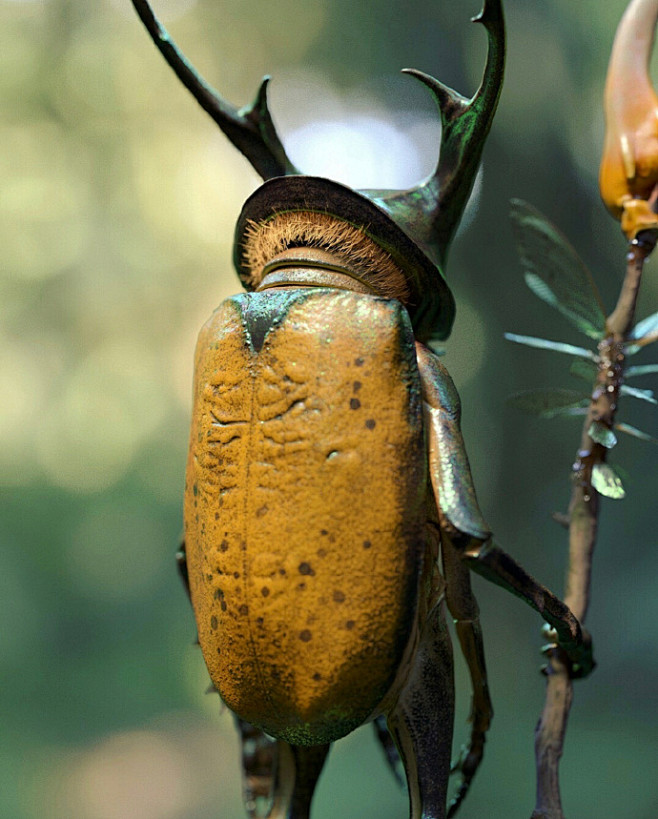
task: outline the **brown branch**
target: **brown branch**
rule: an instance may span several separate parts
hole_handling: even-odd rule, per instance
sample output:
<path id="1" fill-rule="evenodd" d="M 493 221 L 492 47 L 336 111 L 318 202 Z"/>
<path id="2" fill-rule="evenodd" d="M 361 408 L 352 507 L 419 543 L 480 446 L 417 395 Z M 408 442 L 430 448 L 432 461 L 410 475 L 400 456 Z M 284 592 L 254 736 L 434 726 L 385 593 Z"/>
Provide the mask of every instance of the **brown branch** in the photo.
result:
<path id="1" fill-rule="evenodd" d="M 573 469 L 573 485 L 569 510 L 569 564 L 567 573 L 565 602 L 582 623 L 586 617 L 590 595 L 591 568 L 598 527 L 599 495 L 590 483 L 593 467 L 605 461 L 607 449 L 592 439 L 589 433 L 593 423 L 599 422 L 612 430 L 625 368 L 624 346 L 632 327 L 644 263 L 654 248 L 658 235 L 646 230 L 629 244 L 626 273 L 617 304 L 607 321 L 607 336 L 599 345 L 598 372 Z M 546 650 L 548 655 L 546 694 L 544 708 L 535 732 L 535 748 L 537 775 L 536 805 L 531 819 L 564 819 L 559 788 L 559 765 L 573 693 L 568 661 L 559 648 L 552 646 Z"/>

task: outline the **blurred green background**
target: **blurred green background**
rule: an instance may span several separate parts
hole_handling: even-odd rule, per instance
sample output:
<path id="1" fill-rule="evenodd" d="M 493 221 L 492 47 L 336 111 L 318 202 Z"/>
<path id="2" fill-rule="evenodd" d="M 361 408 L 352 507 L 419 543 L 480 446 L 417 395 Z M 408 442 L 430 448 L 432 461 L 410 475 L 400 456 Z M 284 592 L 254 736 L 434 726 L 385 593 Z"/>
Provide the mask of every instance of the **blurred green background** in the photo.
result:
<path id="1" fill-rule="evenodd" d="M 1 252 L 0 551 L 0 816 L 12 819 L 240 819 L 238 750 L 231 719 L 205 691 L 207 683 L 189 607 L 175 571 L 195 335 L 212 308 L 239 288 L 230 262 L 233 225 L 242 203 L 259 180 L 177 81 L 155 50 L 127 0 L 0 0 L 0 234 Z M 526 386 L 576 386 L 560 356 L 513 346 L 502 339 L 505 330 L 582 343 L 568 325 L 524 288 L 507 220 L 509 197 L 527 198 L 560 226 L 592 268 L 610 310 L 624 267 L 625 242 L 598 200 L 596 176 L 603 129 L 600 101 L 609 47 L 626 0 L 505 0 L 510 44 L 506 83 L 467 223 L 453 245 L 448 272 L 458 303 L 457 325 L 445 359 L 463 396 L 465 432 L 482 506 L 501 543 L 547 584 L 561 592 L 566 538 L 548 515 L 565 507 L 580 422 L 531 420 L 504 406 L 507 395 Z M 293 159 L 305 169 L 366 187 L 407 186 L 432 170 L 439 133 L 428 94 L 398 69 L 417 66 L 470 95 L 477 85 L 487 49 L 484 32 L 467 21 L 479 9 L 477 0 L 268 0 L 153 0 L 156 10 L 201 72 L 237 105 L 250 101 L 262 74 L 272 72 L 271 106 Z M 578 683 L 562 769 L 564 805 L 570 817 L 653 819 L 658 815 L 658 759 L 656 449 L 627 438 L 613 456 L 630 474 L 625 502 L 604 501 L 590 617 L 599 667 L 589 682 Z M 543 702 L 538 617 L 517 600 L 477 579 L 496 714 L 483 767 L 462 810 L 463 817 L 528 818 L 534 801 L 533 729 Z M 367 726 L 336 745 L 318 790 L 314 819 L 341 816 L 386 819 L 406 816 L 406 797 L 391 780 Z M 624 401 L 622 418 L 656 435 L 655 410 Z M 656 262 L 647 271 L 639 318 L 658 309 Z M 467 684 L 461 666 L 457 742 L 466 736 Z M 636 363 L 652 361 L 650 347 Z"/>

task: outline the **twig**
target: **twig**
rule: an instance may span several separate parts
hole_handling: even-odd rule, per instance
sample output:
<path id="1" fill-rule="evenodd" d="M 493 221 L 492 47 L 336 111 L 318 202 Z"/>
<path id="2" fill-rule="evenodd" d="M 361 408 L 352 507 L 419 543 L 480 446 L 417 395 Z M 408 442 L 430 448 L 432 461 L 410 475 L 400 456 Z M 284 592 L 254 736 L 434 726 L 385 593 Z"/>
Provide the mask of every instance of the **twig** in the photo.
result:
<path id="1" fill-rule="evenodd" d="M 609 429 L 613 428 L 625 366 L 625 345 L 632 327 L 644 263 L 654 248 L 658 237 L 655 232 L 645 231 L 629 244 L 626 273 L 617 304 L 607 321 L 607 336 L 599 345 L 598 372 L 583 430 L 580 445 L 573 468 L 573 486 L 569 508 L 569 564 L 567 573 L 565 601 L 581 622 L 585 620 L 589 603 L 592 558 L 598 529 L 599 493 L 591 485 L 592 468 L 605 461 L 607 449 L 589 436 L 592 424 L 599 422 Z M 548 657 L 545 705 L 535 732 L 535 748 L 537 775 L 536 805 L 531 819 L 564 819 L 559 788 L 559 765 L 573 693 L 568 661 L 559 648 L 552 646 L 546 650 Z"/>

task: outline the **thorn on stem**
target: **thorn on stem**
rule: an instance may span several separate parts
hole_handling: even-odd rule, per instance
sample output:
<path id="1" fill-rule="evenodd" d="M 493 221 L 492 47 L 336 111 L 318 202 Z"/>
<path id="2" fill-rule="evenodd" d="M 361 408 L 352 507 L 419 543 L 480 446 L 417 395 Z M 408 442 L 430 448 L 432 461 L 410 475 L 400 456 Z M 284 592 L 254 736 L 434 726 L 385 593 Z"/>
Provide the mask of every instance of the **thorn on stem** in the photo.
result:
<path id="1" fill-rule="evenodd" d="M 558 524 L 564 528 L 569 530 L 570 522 L 570 515 L 566 514 L 555 511 L 551 514 L 551 518 Z"/>

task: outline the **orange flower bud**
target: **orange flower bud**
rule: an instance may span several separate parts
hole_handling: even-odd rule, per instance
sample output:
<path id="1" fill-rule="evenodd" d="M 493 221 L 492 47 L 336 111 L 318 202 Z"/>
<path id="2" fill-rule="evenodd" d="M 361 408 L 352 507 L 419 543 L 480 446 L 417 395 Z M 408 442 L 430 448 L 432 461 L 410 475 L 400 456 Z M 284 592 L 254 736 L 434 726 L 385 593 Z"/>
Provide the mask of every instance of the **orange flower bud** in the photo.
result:
<path id="1" fill-rule="evenodd" d="M 609 64 L 604 99 L 606 130 L 599 182 L 602 199 L 614 217 L 621 221 L 622 230 L 631 241 L 640 230 L 658 229 L 658 215 L 652 208 L 658 194 L 658 99 L 650 80 L 648 70 L 658 18 L 658 0 L 631 0 L 618 27 Z"/>

